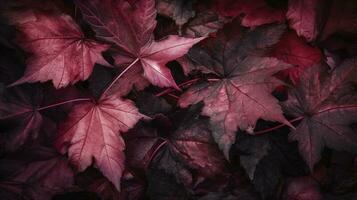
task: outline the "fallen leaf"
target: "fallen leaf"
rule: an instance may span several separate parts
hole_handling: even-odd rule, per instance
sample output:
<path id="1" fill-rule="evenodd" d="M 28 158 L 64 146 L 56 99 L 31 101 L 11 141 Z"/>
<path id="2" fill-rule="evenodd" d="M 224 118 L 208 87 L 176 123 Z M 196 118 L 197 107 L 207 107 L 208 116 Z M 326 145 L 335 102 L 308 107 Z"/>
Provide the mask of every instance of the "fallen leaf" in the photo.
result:
<path id="1" fill-rule="evenodd" d="M 153 84 L 160 87 L 173 87 L 179 90 L 172 76 L 170 70 L 164 65 L 168 62 L 182 56 L 188 51 L 190 47 L 204 38 L 187 38 L 171 35 L 164 39 L 156 42 L 153 38 L 153 31 L 156 25 L 156 13 L 154 0 L 144 0 L 136 1 L 133 6 L 123 0 L 116 1 L 112 0 L 98 1 L 98 0 L 89 2 L 81 0 L 77 0 L 76 3 L 81 10 L 84 17 L 94 30 L 98 38 L 111 42 L 116 45 L 120 49 L 114 57 L 117 64 L 137 63 L 132 68 L 143 68 L 143 76 Z"/>
<path id="2" fill-rule="evenodd" d="M 273 56 L 281 60 L 294 66 L 294 67 L 290 68 L 278 74 L 284 78 L 288 78 L 293 84 L 297 84 L 299 80 L 300 76 L 306 68 L 311 67 L 316 64 L 322 61 L 323 57 L 321 50 L 318 48 L 307 44 L 303 38 L 299 37 L 293 32 L 288 32 L 283 35 L 281 39 L 275 46 L 271 54 Z"/>
<path id="3" fill-rule="evenodd" d="M 328 72 L 328 67 L 323 64 L 308 68 L 301 77 L 300 82 L 296 87 L 290 91 L 288 99 L 283 105 L 285 112 L 294 117 L 300 117 L 303 119 L 296 128 L 296 130 L 292 130 L 290 134 L 290 139 L 298 142 L 300 152 L 312 172 L 315 164 L 320 160 L 322 150 L 325 146 L 333 149 L 357 152 L 357 135 L 350 125 L 356 121 L 357 113 L 357 95 L 351 81 L 356 81 L 356 59 L 354 58 L 345 61 L 333 71 Z"/>
<path id="4" fill-rule="evenodd" d="M 191 49 L 188 55 L 199 67 L 200 69 L 204 68 L 204 73 L 209 72 L 217 77 L 216 81 L 200 84 L 192 87 L 181 96 L 178 104 L 183 107 L 203 101 L 206 105 L 203 109 L 202 114 L 210 117 L 210 122 L 214 138 L 228 159 L 230 146 L 235 142 L 235 133 L 238 129 L 245 130 L 252 132 L 255 126 L 256 122 L 259 118 L 271 121 L 278 121 L 287 124 L 289 124 L 282 114 L 282 112 L 277 100 L 270 94 L 281 82 L 271 76 L 281 70 L 291 67 L 275 58 L 258 56 L 257 52 L 266 48 L 272 45 L 278 41 L 285 28 L 283 25 L 258 28 L 245 34 L 244 29 L 238 32 L 220 33 L 216 38 L 209 41 L 205 45 L 197 46 Z M 232 38 L 228 35 L 231 34 Z"/>
<path id="5" fill-rule="evenodd" d="M 7 157 L 1 160 L 1 168 L 10 168 L 13 172 L 7 175 L 7 177 L 2 177 L 0 181 L 0 194 L 3 199 L 27 199 L 50 200 L 53 195 L 61 193 L 73 187 L 74 183 L 73 178 L 74 174 L 67 161 L 65 158 L 59 155 L 53 150 L 46 147 L 37 147 L 33 148 L 27 149 L 28 153 L 21 152 L 23 156 L 28 156 L 32 160 L 24 163 L 20 156 L 20 160 L 14 156 Z M 19 163 L 15 165 L 14 163 Z"/>
<path id="6" fill-rule="evenodd" d="M 81 80 L 86 80 L 92 72 L 95 63 L 99 63 L 106 64 L 106 62 L 100 53 L 110 48 L 105 44 L 101 44 L 95 41 L 85 38 L 79 27 L 75 23 L 68 15 L 63 14 L 59 15 L 37 14 L 35 21 L 31 21 L 17 25 L 21 32 L 17 38 L 17 42 L 25 50 L 33 54 L 27 61 L 27 67 L 24 76 L 12 84 L 12 86 L 28 82 L 43 82 L 51 80 L 56 88 L 60 88 L 65 87 L 70 84 L 73 84 Z"/>
<path id="7" fill-rule="evenodd" d="M 143 116 L 138 111 L 131 101 L 121 99 L 113 96 L 109 96 L 97 103 L 89 102 L 75 105 L 72 110 L 67 121 L 59 128 L 59 136 L 56 142 L 56 147 L 63 153 L 68 152 L 71 163 L 80 171 L 84 170 L 92 164 L 93 158 L 96 167 L 113 183 L 118 190 L 120 190 L 120 181 L 124 168 L 124 160 L 125 156 L 123 152 L 125 145 L 120 133 L 126 132 L 138 122 Z"/>
<path id="8" fill-rule="evenodd" d="M 42 90 L 38 87 L 34 86 L 32 87 L 17 87 L 9 91 L 6 91 L 4 95 L 0 101 L 0 124 L 2 128 L 0 130 L 1 134 L 1 138 L 5 143 L 5 149 L 13 151 L 16 150 L 26 142 L 30 138 L 34 139 L 37 138 L 41 128 L 42 123 L 44 120 L 42 114 L 36 109 L 42 104 L 43 98 Z"/>

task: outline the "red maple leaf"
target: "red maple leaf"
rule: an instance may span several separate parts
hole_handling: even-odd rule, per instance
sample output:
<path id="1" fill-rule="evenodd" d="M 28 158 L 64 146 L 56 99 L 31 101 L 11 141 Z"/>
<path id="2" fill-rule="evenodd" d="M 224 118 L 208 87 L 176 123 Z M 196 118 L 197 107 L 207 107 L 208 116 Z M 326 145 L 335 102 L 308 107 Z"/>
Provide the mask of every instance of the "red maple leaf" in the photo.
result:
<path id="1" fill-rule="evenodd" d="M 306 68 L 311 67 L 318 63 L 322 60 L 322 54 L 320 50 L 316 47 L 310 46 L 312 45 L 307 44 L 303 38 L 297 36 L 295 32 L 289 31 L 283 35 L 281 39 L 275 46 L 273 50 L 270 55 L 275 57 L 285 62 L 293 65 L 294 67 L 290 68 L 279 73 L 281 77 L 290 79 L 291 82 L 295 84 L 299 81 L 300 76 Z"/>
<path id="2" fill-rule="evenodd" d="M 132 63 L 124 70 L 129 70 L 130 67 L 140 68 L 139 73 L 141 74 L 153 84 L 162 87 L 172 87 L 179 89 L 174 80 L 169 69 L 164 65 L 169 61 L 179 58 L 187 52 L 191 46 L 202 40 L 204 38 L 185 38 L 173 35 L 159 41 L 155 41 L 153 37 L 153 31 L 156 25 L 156 13 L 154 0 L 141 0 L 131 4 L 123 0 L 109 0 L 101 1 L 97 0 L 91 1 L 77 0 L 76 3 L 81 10 L 84 17 L 94 30 L 97 37 L 112 43 L 116 45 L 117 50 L 114 56 L 117 64 L 125 64 Z M 131 87 L 132 83 L 127 86 Z"/>
<path id="3" fill-rule="evenodd" d="M 120 179 L 124 169 L 124 155 L 123 151 L 125 147 L 124 141 L 118 133 L 125 132 L 136 124 L 143 116 L 138 111 L 131 101 L 127 100 L 123 100 L 114 96 L 108 96 L 107 98 L 101 99 L 98 103 L 88 102 L 74 106 L 67 121 L 59 127 L 59 137 L 56 142 L 56 147 L 63 153 L 68 152 L 71 161 L 79 171 L 83 171 L 92 164 L 92 160 L 94 159 L 96 167 L 100 169 L 104 175 L 113 183 L 118 190 L 120 190 Z"/>
<path id="4" fill-rule="evenodd" d="M 263 50 L 277 42 L 285 29 L 283 25 L 258 28 L 253 31 L 244 32 L 244 28 L 237 32 L 232 32 L 229 28 L 226 33 L 223 31 L 219 33 L 217 37 L 207 42 L 206 46 L 196 46 L 191 49 L 188 55 L 204 73 L 211 73 L 218 77 L 215 81 L 208 83 L 202 83 L 191 88 L 180 97 L 179 104 L 182 108 L 202 101 L 206 104 L 201 114 L 212 117 L 210 121 L 214 138 L 224 152 L 227 159 L 230 147 L 235 142 L 235 133 L 238 128 L 252 133 L 256 123 L 259 118 L 271 121 L 278 121 L 287 124 L 289 124 L 282 114 L 282 112 L 277 100 L 271 94 L 275 87 L 282 83 L 275 78 L 271 76 L 281 70 L 289 68 L 291 66 L 273 57 L 263 57 L 258 55 L 259 50 Z"/>
<path id="5" fill-rule="evenodd" d="M 1 133 L 1 138 L 6 138 L 5 143 L 5 148 L 11 150 L 17 150 L 20 146 L 24 144 L 29 137 L 37 138 L 42 123 L 44 119 L 40 113 L 37 109 L 42 102 L 43 95 L 41 90 L 37 87 L 25 87 L 21 88 L 15 88 L 11 91 L 7 91 L 4 96 L 4 97 L 0 99 L 0 126 L 3 126 Z"/>
<path id="6" fill-rule="evenodd" d="M 27 82 L 43 82 L 51 80 L 56 88 L 60 88 L 88 78 L 92 71 L 95 63 L 99 63 L 106 64 L 106 62 L 100 53 L 109 48 L 109 45 L 99 43 L 85 38 L 78 25 L 77 26 L 70 16 L 63 14 L 52 15 L 39 13 L 35 15 L 37 19 L 19 24 L 18 27 L 22 33 L 17 37 L 17 41 L 24 50 L 33 53 L 27 62 L 27 68 L 23 77 L 11 85 L 15 85 Z"/>
<path id="7" fill-rule="evenodd" d="M 295 88 L 290 91 L 288 101 L 284 102 L 283 106 L 286 113 L 303 119 L 294 131 L 290 132 L 290 139 L 298 141 L 300 152 L 312 171 L 314 166 L 320 159 L 320 155 L 324 146 L 340 150 L 344 150 L 353 152 L 357 152 L 357 136 L 350 125 L 356 121 L 357 113 L 357 95 L 352 82 L 356 80 L 356 59 L 349 59 L 344 62 L 329 74 L 327 66 L 323 64 L 308 68 L 301 77 L 299 84 Z"/>
<path id="8" fill-rule="evenodd" d="M 52 198 L 56 194 L 58 194 L 73 188 L 74 182 L 74 173 L 68 164 L 66 158 L 60 155 L 54 150 L 47 147 L 39 146 L 33 146 L 1 159 L 1 165 L 2 169 L 8 168 L 9 172 L 6 175 L 0 178 L 0 191 L 2 199 L 23 199 L 25 198 L 30 199 L 47 200 Z M 27 159 L 18 159 L 25 157 Z"/>

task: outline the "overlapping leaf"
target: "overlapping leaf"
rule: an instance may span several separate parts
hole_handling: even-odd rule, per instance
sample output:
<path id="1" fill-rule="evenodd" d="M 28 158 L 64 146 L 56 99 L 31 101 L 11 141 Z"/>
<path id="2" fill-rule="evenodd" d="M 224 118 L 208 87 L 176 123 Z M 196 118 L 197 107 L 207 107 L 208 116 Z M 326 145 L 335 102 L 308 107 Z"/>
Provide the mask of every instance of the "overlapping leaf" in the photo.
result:
<path id="1" fill-rule="evenodd" d="M 220 152 L 211 135 L 211 131 L 207 125 L 207 120 L 201 119 L 198 118 L 200 109 L 196 107 L 188 112 L 185 112 L 180 119 L 181 120 L 179 128 L 171 133 L 167 133 L 160 138 L 158 131 L 146 125 L 146 126 L 137 127 L 127 138 L 129 161 L 128 159 L 129 165 L 133 168 L 145 168 L 152 162 L 152 166 L 161 169 L 174 176 L 180 182 L 185 182 L 185 184 L 191 184 L 191 180 L 189 170 L 198 170 L 198 174 L 204 177 L 213 177 L 226 172 L 223 154 Z"/>
<path id="2" fill-rule="evenodd" d="M 288 78 L 292 83 L 296 84 L 299 80 L 300 76 L 306 68 L 311 67 L 318 63 L 322 60 L 322 53 L 317 47 L 311 46 L 304 41 L 303 38 L 299 37 L 293 32 L 287 32 L 282 36 L 281 40 L 277 43 L 272 52 L 271 55 L 287 63 L 294 65 L 294 67 L 285 70 L 280 73 L 284 78 Z"/>
<path id="3" fill-rule="evenodd" d="M 52 199 L 53 195 L 58 194 L 70 189 L 74 184 L 74 173 L 68 164 L 67 160 L 59 155 L 52 149 L 45 147 L 32 147 L 13 155 L 0 160 L 0 169 L 6 169 L 10 170 L 8 174 L 0 178 L 0 190 L 1 198 L 6 199 L 29 199 L 48 200 Z M 26 156 L 27 161 L 19 159 L 19 156 Z"/>
<path id="4" fill-rule="evenodd" d="M 235 142 L 235 132 L 239 129 L 246 130 L 252 132 L 255 126 L 256 121 L 260 118 L 266 120 L 283 122 L 281 123 L 289 124 L 284 117 L 277 100 L 270 94 L 280 82 L 272 76 L 274 74 L 281 70 L 291 67 L 275 58 L 259 56 L 259 52 L 272 45 L 278 41 L 285 28 L 283 25 L 258 28 L 253 31 L 247 32 L 243 29 L 229 34 L 224 32 L 219 33 L 218 37 L 207 42 L 206 46 L 196 46 L 189 51 L 189 56 L 204 73 L 211 73 L 218 77 L 215 81 L 194 86 L 182 95 L 179 101 L 179 105 L 183 107 L 203 101 L 206 104 L 201 114 L 209 116 L 214 138 L 224 152 L 228 159 L 229 148 Z"/>
<path id="5" fill-rule="evenodd" d="M 303 118 L 298 127 L 290 133 L 290 139 L 298 141 L 300 151 L 311 170 L 313 170 L 315 164 L 320 160 L 322 151 L 325 146 L 339 150 L 357 152 L 357 133 L 352 129 L 351 124 L 356 122 L 357 114 L 357 94 L 355 90 L 356 74 L 356 59 L 354 58 L 345 61 L 333 71 L 329 72 L 327 65 L 319 65 L 307 69 L 301 78 L 300 84 L 289 92 L 289 100 L 284 103 L 284 110 L 290 115 Z"/>
<path id="6" fill-rule="evenodd" d="M 59 133 L 60 135 L 56 142 L 57 148 L 63 153 L 68 152 L 71 161 L 79 171 L 83 171 L 92 164 L 94 158 L 96 168 L 100 169 L 105 176 L 120 190 L 120 179 L 124 169 L 124 155 L 123 151 L 125 147 L 124 141 L 119 134 L 128 130 L 135 125 L 138 120 L 143 117 L 138 111 L 131 101 L 110 96 L 97 103 L 87 102 L 75 106 L 71 112 L 67 121 L 60 128 Z"/>
<path id="7" fill-rule="evenodd" d="M 117 64 L 126 64 L 135 62 L 134 68 L 143 68 L 143 76 L 153 84 L 162 87 L 173 87 L 179 89 L 174 80 L 169 69 L 164 65 L 169 61 L 173 60 L 185 54 L 191 46 L 203 39 L 201 38 L 191 39 L 172 35 L 159 41 L 155 41 L 153 37 L 153 31 L 156 25 L 156 13 L 154 0 L 141 0 L 131 4 L 123 0 L 88 1 L 78 0 L 75 2 L 81 10 L 85 18 L 95 31 L 98 38 L 111 42 L 117 46 L 120 50 L 116 53 L 115 58 Z"/>
<path id="8" fill-rule="evenodd" d="M 2 140 L 6 141 L 5 149 L 15 150 L 25 143 L 29 137 L 36 138 L 40 130 L 43 119 L 42 115 L 36 110 L 38 106 L 42 103 L 42 93 L 38 87 L 31 88 L 26 87 L 22 88 L 16 88 L 12 91 L 8 91 L 4 97 L 0 101 L 0 124 L 2 127 L 0 130 Z"/>
<path id="9" fill-rule="evenodd" d="M 63 14 L 54 15 L 44 14 L 36 14 L 36 20 L 22 23 L 17 26 L 21 32 L 17 39 L 18 43 L 25 50 L 33 54 L 27 61 L 28 66 L 23 77 L 11 85 L 15 85 L 27 82 L 43 82 L 51 80 L 56 88 L 60 88 L 77 82 L 81 80 L 86 80 L 90 75 L 96 62 L 106 64 L 106 62 L 100 53 L 109 48 L 109 46 L 85 38 L 78 25 L 72 20 L 70 16 Z"/>

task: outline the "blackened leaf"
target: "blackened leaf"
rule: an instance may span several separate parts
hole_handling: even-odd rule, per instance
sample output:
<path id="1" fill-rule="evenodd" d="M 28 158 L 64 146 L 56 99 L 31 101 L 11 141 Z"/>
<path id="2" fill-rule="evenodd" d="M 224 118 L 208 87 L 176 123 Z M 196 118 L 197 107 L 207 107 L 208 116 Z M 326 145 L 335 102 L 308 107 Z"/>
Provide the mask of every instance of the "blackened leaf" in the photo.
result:
<path id="1" fill-rule="evenodd" d="M 357 95 L 353 82 L 357 81 L 356 74 L 356 58 L 346 60 L 332 71 L 328 73 L 328 67 L 322 64 L 307 69 L 301 78 L 300 84 L 289 92 L 289 100 L 284 103 L 284 110 L 289 114 L 295 117 L 304 118 L 296 129 L 291 131 L 290 136 L 291 140 L 298 141 L 300 151 L 306 162 L 312 171 L 316 162 L 320 161 L 320 154 L 325 146 L 338 150 L 357 152 L 357 135 L 350 125 L 356 122 L 357 116 Z"/>
<path id="2" fill-rule="evenodd" d="M 57 154 L 54 150 L 43 147 L 35 149 L 27 149 L 28 153 L 27 157 L 33 160 L 29 162 L 25 162 L 21 161 L 21 157 L 10 157 L 0 161 L 1 168 L 10 168 L 13 172 L 5 178 L 0 179 L 0 190 L 1 198 L 5 200 L 16 199 L 27 199 L 50 200 L 54 194 L 57 194 L 63 192 L 67 189 L 69 189 L 73 186 L 74 182 L 73 178 L 74 174 L 69 165 L 68 161 L 63 157 Z M 23 163 L 25 164 L 15 165 L 13 163 L 19 163 Z M 15 166 L 19 166 L 20 167 L 12 168 Z M 21 156 L 27 155 L 25 153 Z"/>
<path id="3" fill-rule="evenodd" d="M 3 96 L 0 101 L 0 125 L 2 128 L 0 129 L 1 135 L 1 140 L 4 140 L 5 144 L 5 149 L 13 151 L 17 149 L 21 146 L 30 138 L 34 139 L 37 138 L 40 131 L 43 120 L 43 118 L 39 111 L 35 110 L 43 103 L 43 94 L 41 88 L 34 86 L 30 87 L 26 86 L 27 87 L 17 87 L 11 90 L 7 90 Z"/>

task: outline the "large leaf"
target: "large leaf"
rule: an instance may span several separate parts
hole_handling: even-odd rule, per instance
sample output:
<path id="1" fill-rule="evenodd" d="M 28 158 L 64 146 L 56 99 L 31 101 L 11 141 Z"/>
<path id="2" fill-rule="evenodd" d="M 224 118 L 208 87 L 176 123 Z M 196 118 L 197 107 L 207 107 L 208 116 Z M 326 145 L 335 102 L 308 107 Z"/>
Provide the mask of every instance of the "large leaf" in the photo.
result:
<path id="1" fill-rule="evenodd" d="M 105 176 L 120 190 L 120 181 L 124 168 L 124 155 L 123 151 L 125 147 L 124 141 L 119 134 L 127 131 L 136 124 L 139 119 L 143 117 L 138 111 L 131 101 L 110 96 L 97 103 L 88 102 L 74 106 L 67 121 L 60 128 L 59 132 L 59 137 L 56 142 L 56 146 L 63 153 L 68 152 L 71 161 L 79 171 L 82 171 L 92 164 L 92 160 L 94 159 L 96 167 L 100 169 Z"/>
<path id="2" fill-rule="evenodd" d="M 6 200 L 15 199 L 27 199 L 50 200 L 54 194 L 58 194 L 70 189 L 74 184 L 74 174 L 68 163 L 68 161 L 53 150 L 46 147 L 31 147 L 0 160 L 0 172 L 2 175 L 6 173 L 6 176 L 1 176 L 0 183 L 0 192 L 1 198 Z M 9 170 L 9 172 L 3 172 L 4 169 Z"/>
<path id="3" fill-rule="evenodd" d="M 272 75 L 281 70 L 291 67 L 275 58 L 259 56 L 258 52 L 272 45 L 278 41 L 285 28 L 283 25 L 258 28 L 253 31 L 246 32 L 242 31 L 230 33 L 220 32 L 218 37 L 207 42 L 206 46 L 196 46 L 189 52 L 189 56 L 197 65 L 197 69 L 201 69 L 205 73 L 209 73 L 213 74 L 217 77 L 216 81 L 200 84 L 191 88 L 180 97 L 179 104 L 182 108 L 202 101 L 206 104 L 201 114 L 211 117 L 210 121 L 215 141 L 217 142 L 227 158 L 230 147 L 235 141 L 235 132 L 239 129 L 246 130 L 252 132 L 255 126 L 256 122 L 259 118 L 271 121 L 278 121 L 287 124 L 289 124 L 284 117 L 278 102 L 271 94 L 275 87 L 281 83 L 276 79 Z"/>
<path id="4" fill-rule="evenodd" d="M 351 81 L 356 81 L 356 58 L 345 61 L 332 72 L 328 72 L 328 68 L 324 65 L 319 65 L 307 69 L 301 78 L 300 83 L 297 87 L 289 92 L 289 99 L 284 104 L 284 108 L 287 113 L 295 117 L 301 117 L 303 119 L 297 128 L 290 133 L 290 139 L 298 141 L 300 151 L 312 171 L 315 163 L 319 161 L 321 152 L 325 146 L 339 150 L 343 150 L 357 152 L 357 135 L 350 125 L 356 122 L 357 116 L 357 94 Z"/>
<path id="5" fill-rule="evenodd" d="M 41 89 L 35 86 L 30 87 L 23 87 L 21 88 L 17 87 L 10 91 L 6 91 L 4 95 L 0 101 L 0 126 L 2 127 L 0 130 L 1 135 L 0 139 L 4 140 L 5 145 L 4 145 L 7 150 L 16 150 L 21 146 L 30 138 L 37 138 L 43 121 L 43 118 L 39 111 L 37 111 L 38 106 L 42 103 L 43 99 L 43 95 Z"/>
<path id="6" fill-rule="evenodd" d="M 69 16 L 63 14 L 59 15 L 37 14 L 35 20 L 19 24 L 18 27 L 22 32 L 17 39 L 18 43 L 27 51 L 33 53 L 27 62 L 28 66 L 23 77 L 11 85 L 15 85 L 27 82 L 43 82 L 51 80 L 56 88 L 60 88 L 77 82 L 81 80 L 86 80 L 90 75 L 96 62 L 105 64 L 106 62 L 100 53 L 109 48 L 109 46 L 85 38 L 79 27 L 75 23 Z"/>
<path id="7" fill-rule="evenodd" d="M 133 68 L 143 68 L 143 76 L 153 84 L 162 87 L 174 87 L 179 89 L 174 80 L 169 69 L 164 65 L 169 61 L 173 60 L 185 54 L 191 46 L 204 38 L 198 38 L 194 39 L 181 37 L 172 35 L 160 41 L 153 40 L 153 31 L 156 25 L 156 13 L 154 0 L 140 0 L 130 4 L 126 1 L 122 0 L 109 0 L 101 1 L 97 0 L 88 2 L 83 0 L 77 0 L 76 3 L 81 10 L 84 17 L 94 30 L 97 37 L 117 45 L 119 49 L 115 58 L 117 64 L 126 64 L 139 61 Z"/>

